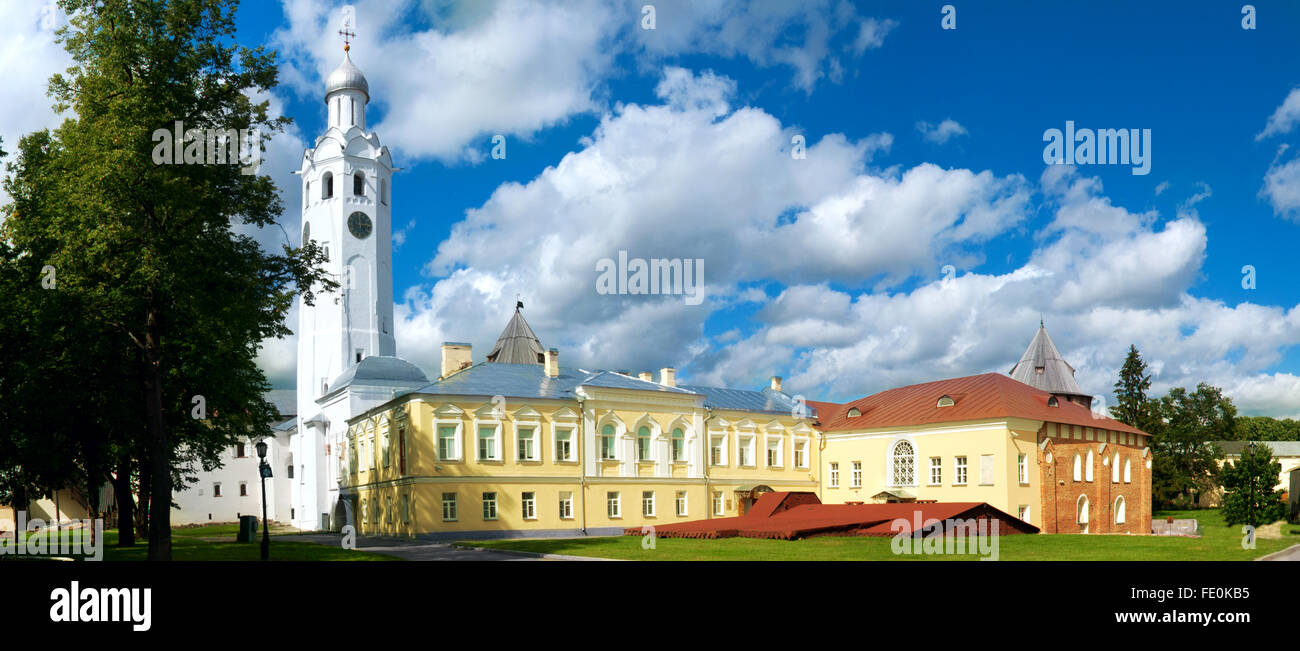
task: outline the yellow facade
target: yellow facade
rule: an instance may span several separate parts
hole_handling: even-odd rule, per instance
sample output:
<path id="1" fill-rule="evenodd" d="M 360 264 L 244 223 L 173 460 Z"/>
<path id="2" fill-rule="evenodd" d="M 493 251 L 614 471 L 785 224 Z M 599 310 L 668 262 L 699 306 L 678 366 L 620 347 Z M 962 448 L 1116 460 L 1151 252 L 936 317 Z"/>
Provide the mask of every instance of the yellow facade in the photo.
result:
<path id="1" fill-rule="evenodd" d="M 604 388 L 591 390 L 585 400 L 558 400 L 408 395 L 351 420 L 343 448 L 335 456 L 358 531 L 367 535 L 409 536 L 485 532 L 538 535 L 586 532 L 611 533 L 625 528 L 740 515 L 762 491 L 817 491 L 818 441 L 811 419 L 763 412 L 728 411 L 715 413 L 703 406 L 700 395 Z M 710 440 L 726 447 L 717 458 L 710 458 Z"/>
<path id="2" fill-rule="evenodd" d="M 997 419 L 827 433 L 823 459 L 821 500 L 826 503 L 875 502 L 887 500 L 881 493 L 890 492 L 916 499 L 943 502 L 985 502 L 1011 515 L 1022 517 L 1035 526 L 1040 526 L 1041 480 L 1035 453 L 1041 422 L 1012 419 Z M 912 482 L 896 482 L 892 463 L 904 463 L 894 451 L 911 449 Z"/>

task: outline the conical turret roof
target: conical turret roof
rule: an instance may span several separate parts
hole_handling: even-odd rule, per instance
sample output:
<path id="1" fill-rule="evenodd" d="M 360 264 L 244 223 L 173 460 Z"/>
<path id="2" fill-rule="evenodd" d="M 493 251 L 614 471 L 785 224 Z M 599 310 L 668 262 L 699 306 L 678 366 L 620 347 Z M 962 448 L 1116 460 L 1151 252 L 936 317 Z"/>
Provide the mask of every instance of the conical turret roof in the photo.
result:
<path id="1" fill-rule="evenodd" d="M 525 364 L 543 364 L 545 352 L 539 340 L 521 314 L 522 302 L 517 302 L 516 311 L 499 337 L 493 350 L 487 357 L 487 362 Z"/>
<path id="2" fill-rule="evenodd" d="M 1009 372 L 1013 379 L 1050 393 L 1065 395 L 1088 396 L 1077 383 L 1074 377 L 1075 369 L 1064 360 L 1048 334 L 1041 320 L 1040 327 L 1020 360 Z"/>

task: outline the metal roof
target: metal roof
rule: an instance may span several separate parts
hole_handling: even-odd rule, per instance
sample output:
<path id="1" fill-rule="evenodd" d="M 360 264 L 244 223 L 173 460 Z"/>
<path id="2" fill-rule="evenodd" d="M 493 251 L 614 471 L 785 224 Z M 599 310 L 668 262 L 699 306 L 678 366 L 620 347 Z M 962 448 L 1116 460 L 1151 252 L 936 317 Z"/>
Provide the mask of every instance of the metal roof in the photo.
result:
<path id="1" fill-rule="evenodd" d="M 611 372 L 560 368 L 557 378 L 547 377 L 543 365 L 496 362 L 478 364 L 443 379 L 400 394 L 412 394 L 492 396 L 499 395 L 507 397 L 535 399 L 577 399 L 576 390 L 582 386 L 664 392 L 691 395 L 690 391 L 634 378 Z"/>
<path id="2" fill-rule="evenodd" d="M 522 303 L 517 303 L 516 311 L 499 337 L 494 348 L 487 356 L 487 362 L 521 364 L 543 364 L 545 352 L 539 340 L 521 314 Z"/>
<path id="3" fill-rule="evenodd" d="M 347 386 L 354 385 L 401 387 L 418 387 L 428 382 L 427 376 L 415 365 L 400 358 L 389 356 L 370 356 L 351 366 L 331 382 L 328 386 L 329 393 L 333 393 Z"/>
<path id="4" fill-rule="evenodd" d="M 1080 387 L 1074 377 L 1075 369 L 1063 359 L 1047 332 L 1044 325 L 1040 321 L 1040 327 L 1020 360 L 1009 372 L 1011 378 L 1052 394 L 1088 396 Z"/>
<path id="5" fill-rule="evenodd" d="M 759 391 L 689 385 L 680 385 L 680 388 L 705 396 L 705 405 L 716 410 L 729 410 L 774 413 L 793 415 L 796 405 L 793 399 L 784 393 L 775 391 L 769 387 Z M 817 413 L 815 408 L 805 403 L 805 411 L 808 417 L 816 417 Z"/>
<path id="6" fill-rule="evenodd" d="M 1300 456 L 1300 441 L 1254 441 L 1261 446 L 1267 446 L 1272 450 L 1273 456 Z M 1224 450 L 1225 454 L 1238 456 L 1251 441 L 1215 441 L 1214 443 Z"/>

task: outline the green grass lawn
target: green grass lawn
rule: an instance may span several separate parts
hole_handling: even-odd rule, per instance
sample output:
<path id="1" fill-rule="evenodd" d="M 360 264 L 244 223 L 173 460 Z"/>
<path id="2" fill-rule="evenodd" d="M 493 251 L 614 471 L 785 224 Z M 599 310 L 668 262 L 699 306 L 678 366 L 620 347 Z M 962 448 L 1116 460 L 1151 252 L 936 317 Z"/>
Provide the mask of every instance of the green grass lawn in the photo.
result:
<path id="1" fill-rule="evenodd" d="M 657 539 L 655 549 L 643 550 L 641 536 L 618 536 L 597 538 L 471 541 L 461 544 L 478 547 L 630 560 L 975 560 L 977 555 L 894 555 L 890 538 L 856 537 L 824 537 L 793 541 L 734 538 L 710 540 L 684 539 Z M 998 560 L 1139 560 L 1248 560 L 1300 543 L 1300 525 L 1282 525 L 1283 538 L 1276 540 L 1257 539 L 1254 551 L 1241 549 L 1241 527 L 1226 527 L 1218 510 L 1156 512 L 1155 517 L 1196 518 L 1200 523 L 1202 538 L 1160 536 L 1059 534 L 1002 536 L 998 542 Z"/>
<path id="2" fill-rule="evenodd" d="M 177 528 L 172 530 L 172 558 L 178 561 L 256 561 L 260 559 L 260 536 L 255 543 L 234 543 L 238 530 L 237 523 L 190 528 Z M 291 561 L 396 561 L 396 557 L 353 550 L 345 550 L 339 546 L 280 540 L 273 534 L 270 546 L 270 560 Z M 116 530 L 104 531 L 104 561 L 147 561 L 147 541 L 137 540 L 136 546 L 125 548 L 115 546 L 118 538 Z M 27 534 L 28 545 L 41 536 L 48 542 L 55 539 L 57 532 L 49 528 L 43 532 Z M 88 533 L 82 529 L 63 533 L 71 540 Z M 8 556 L 0 558 L 17 560 L 34 558 L 30 556 Z"/>

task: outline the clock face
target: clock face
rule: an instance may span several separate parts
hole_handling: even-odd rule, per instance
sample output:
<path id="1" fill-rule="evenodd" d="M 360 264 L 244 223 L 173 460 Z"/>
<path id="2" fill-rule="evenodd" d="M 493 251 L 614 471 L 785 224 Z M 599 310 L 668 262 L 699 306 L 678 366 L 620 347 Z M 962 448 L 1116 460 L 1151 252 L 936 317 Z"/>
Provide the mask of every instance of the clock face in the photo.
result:
<path id="1" fill-rule="evenodd" d="M 346 222 L 349 230 L 354 237 L 358 239 L 365 239 L 371 234 L 373 227 L 371 219 L 364 213 L 359 211 L 351 214 Z"/>

